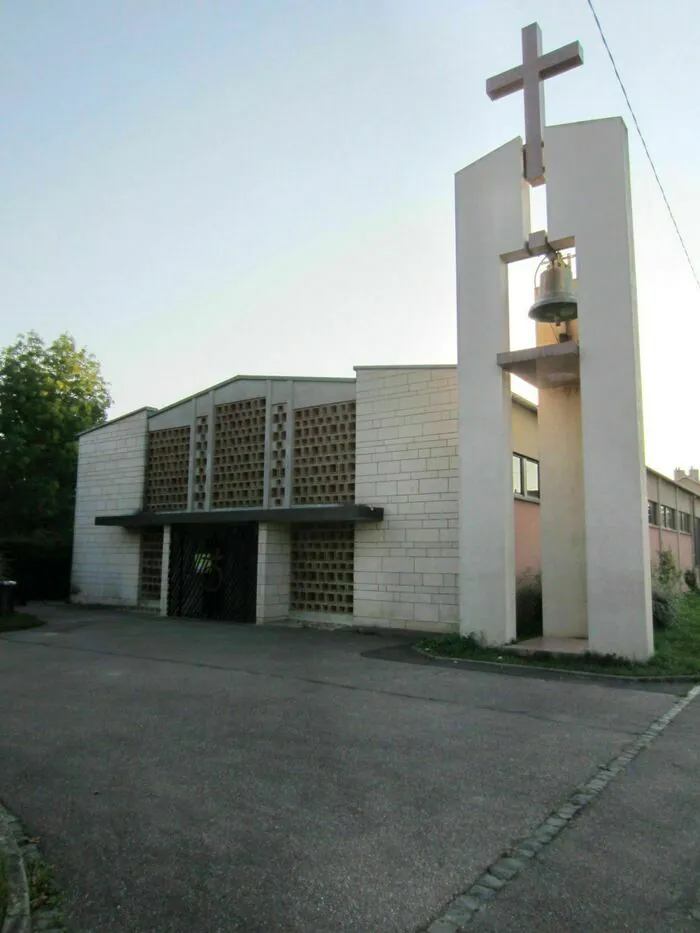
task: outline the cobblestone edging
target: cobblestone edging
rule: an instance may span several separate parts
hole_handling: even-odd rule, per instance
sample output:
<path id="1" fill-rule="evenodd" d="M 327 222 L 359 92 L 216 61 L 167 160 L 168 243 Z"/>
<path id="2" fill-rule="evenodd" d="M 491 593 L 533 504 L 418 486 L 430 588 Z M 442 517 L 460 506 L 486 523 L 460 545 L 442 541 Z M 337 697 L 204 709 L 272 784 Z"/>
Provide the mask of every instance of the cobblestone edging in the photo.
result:
<path id="1" fill-rule="evenodd" d="M 66 933 L 66 927 L 57 901 L 58 895 L 49 870 L 40 855 L 35 840 L 28 836 L 19 820 L 0 804 L 0 851 L 6 859 L 9 888 L 9 899 L 7 915 L 0 929 L 0 933 Z"/>
<path id="2" fill-rule="evenodd" d="M 533 834 L 516 844 L 510 851 L 495 862 L 461 895 L 453 899 L 436 919 L 421 928 L 426 933 L 460 933 L 468 927 L 477 912 L 484 908 L 508 882 L 522 872 L 541 849 L 549 843 L 584 809 L 595 799 L 617 775 L 624 771 L 628 766 L 700 693 L 700 685 L 693 688 L 676 702 L 666 713 L 651 723 L 647 730 L 634 742 L 607 764 L 599 769 L 594 776 L 576 790 L 561 807 L 548 816 L 535 830 Z"/>
<path id="3" fill-rule="evenodd" d="M 675 675 L 637 675 L 613 674 L 596 671 L 586 671 L 573 668 L 547 666 L 534 663 L 520 664 L 507 661 L 490 661 L 479 659 L 455 658 L 433 652 L 413 645 L 412 650 L 417 654 L 429 660 L 462 667 L 468 670 L 480 670 L 491 672 L 520 674 L 524 677 L 531 673 L 554 675 L 560 678 L 593 682 L 635 684 L 697 684 L 700 680 L 700 673 Z"/>

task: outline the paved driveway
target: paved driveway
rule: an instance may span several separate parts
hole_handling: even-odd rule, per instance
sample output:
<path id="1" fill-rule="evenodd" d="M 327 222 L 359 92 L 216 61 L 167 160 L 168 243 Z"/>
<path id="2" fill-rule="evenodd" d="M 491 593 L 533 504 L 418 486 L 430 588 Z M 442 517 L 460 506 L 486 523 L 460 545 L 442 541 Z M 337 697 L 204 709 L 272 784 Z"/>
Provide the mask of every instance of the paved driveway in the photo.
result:
<path id="1" fill-rule="evenodd" d="M 535 827 L 552 808 L 671 705 L 676 697 L 663 693 L 481 673 L 388 660 L 386 649 L 401 640 L 344 633 L 244 627 L 148 618 L 117 612 L 43 607 L 49 626 L 0 638 L 0 797 L 38 835 L 66 893 L 69 917 L 77 933 L 404 933 L 422 928 L 500 852 Z"/>

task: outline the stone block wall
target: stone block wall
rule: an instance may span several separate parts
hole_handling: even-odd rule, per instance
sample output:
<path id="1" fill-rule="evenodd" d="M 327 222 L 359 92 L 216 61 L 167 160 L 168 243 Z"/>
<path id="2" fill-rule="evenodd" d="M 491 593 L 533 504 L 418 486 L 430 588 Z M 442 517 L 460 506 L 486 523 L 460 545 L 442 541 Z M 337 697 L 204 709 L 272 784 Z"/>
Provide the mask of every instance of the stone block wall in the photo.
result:
<path id="1" fill-rule="evenodd" d="M 79 441 L 79 458 L 77 478 L 72 583 L 74 601 L 133 606 L 138 605 L 141 543 L 141 534 L 118 527 L 94 525 L 95 516 L 135 512 L 143 507 L 149 409 L 143 409 L 82 435 Z"/>
<path id="2" fill-rule="evenodd" d="M 384 506 L 384 520 L 376 525 L 357 525 L 355 534 L 354 615 L 357 623 L 401 628 L 452 631 L 458 628 L 458 526 L 457 383 L 455 366 L 403 368 L 357 368 L 357 421 L 356 500 L 364 504 Z"/>
<path id="3" fill-rule="evenodd" d="M 276 523 L 260 523 L 258 530 L 257 599 L 256 610 L 256 620 L 259 624 L 285 620 L 289 617 L 290 593 L 291 552 L 290 526 Z"/>

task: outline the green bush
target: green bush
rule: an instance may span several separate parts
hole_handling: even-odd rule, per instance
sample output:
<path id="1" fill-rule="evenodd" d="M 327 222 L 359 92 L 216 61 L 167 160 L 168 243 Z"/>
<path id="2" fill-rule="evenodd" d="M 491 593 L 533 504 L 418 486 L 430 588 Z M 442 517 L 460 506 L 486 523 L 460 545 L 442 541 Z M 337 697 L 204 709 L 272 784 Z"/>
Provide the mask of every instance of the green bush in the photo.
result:
<path id="1" fill-rule="evenodd" d="M 516 586 L 516 629 L 518 638 L 534 638 L 542 635 L 542 591 L 541 574 L 537 572 L 526 572 L 518 580 Z"/>
<path id="2" fill-rule="evenodd" d="M 683 575 L 685 584 L 689 591 L 696 593 L 698 592 L 698 583 L 696 571 L 693 569 L 687 569 Z"/>
<path id="3" fill-rule="evenodd" d="M 655 630 L 664 630 L 669 628 L 674 625 L 677 620 L 678 615 L 677 606 L 677 598 L 670 594 L 660 589 L 654 589 L 652 592 L 652 605 L 653 625 Z"/>
<path id="4" fill-rule="evenodd" d="M 652 612 L 654 628 L 658 630 L 666 630 L 675 624 L 678 618 L 679 606 L 682 596 L 681 582 L 683 575 L 677 567 L 671 550 L 666 549 L 659 552 L 657 562 L 652 571 Z"/>

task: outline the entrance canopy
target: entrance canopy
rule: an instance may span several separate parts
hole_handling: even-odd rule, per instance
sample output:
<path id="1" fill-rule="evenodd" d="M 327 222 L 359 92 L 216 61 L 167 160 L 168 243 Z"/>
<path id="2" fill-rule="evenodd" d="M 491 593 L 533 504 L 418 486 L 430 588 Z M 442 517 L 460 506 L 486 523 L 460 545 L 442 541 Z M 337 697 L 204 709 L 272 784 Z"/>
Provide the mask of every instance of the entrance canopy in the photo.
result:
<path id="1" fill-rule="evenodd" d="M 167 525 L 179 525 L 257 522 L 298 523 L 336 522 L 378 522 L 383 519 L 384 511 L 383 507 L 348 504 L 303 506 L 284 508 L 254 508 L 169 512 L 142 511 L 129 514 L 109 516 L 96 516 L 95 525 L 119 526 L 127 528 L 132 528 Z"/>

